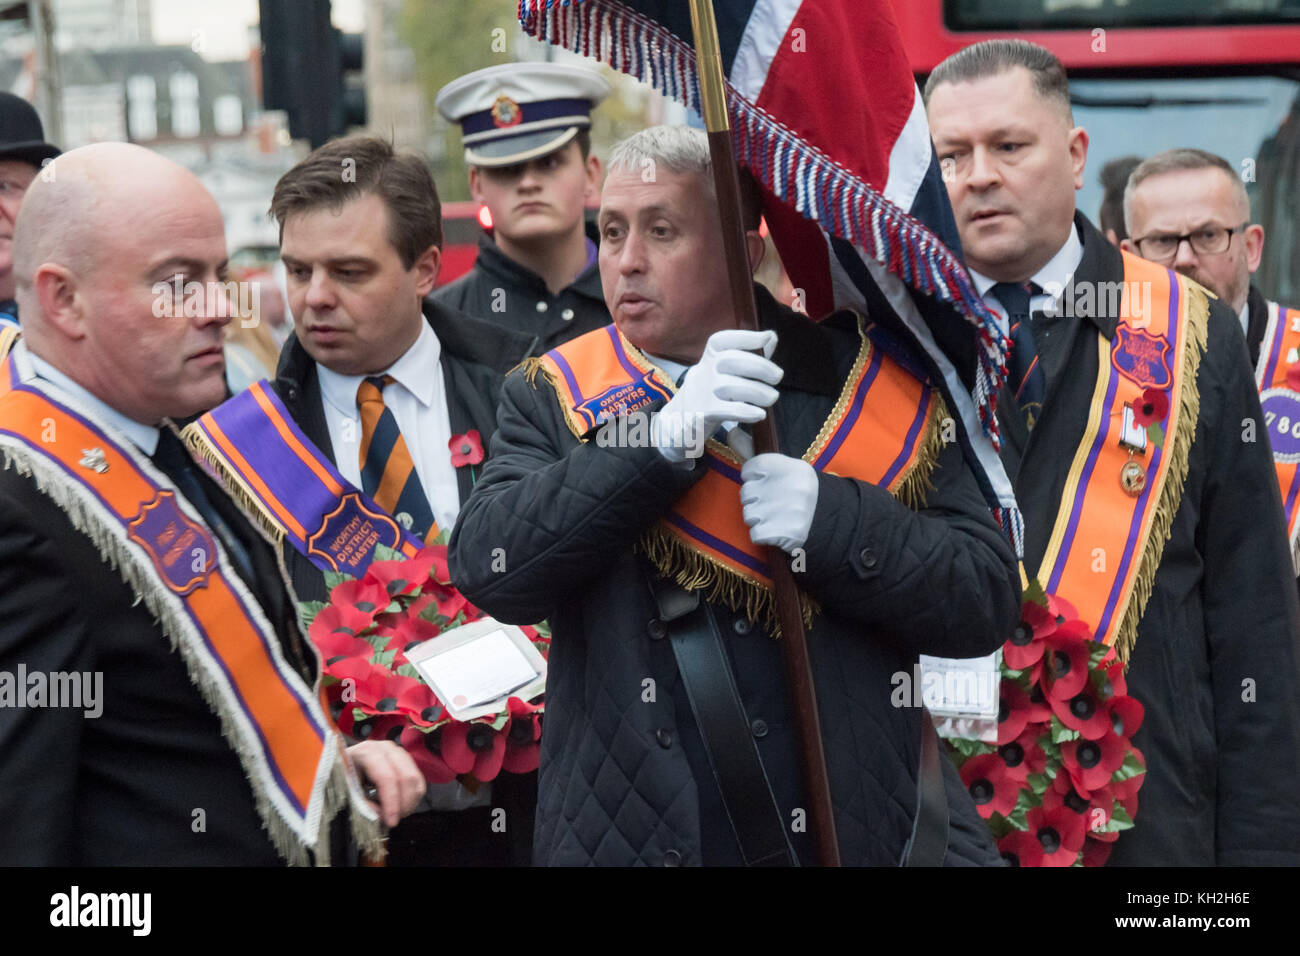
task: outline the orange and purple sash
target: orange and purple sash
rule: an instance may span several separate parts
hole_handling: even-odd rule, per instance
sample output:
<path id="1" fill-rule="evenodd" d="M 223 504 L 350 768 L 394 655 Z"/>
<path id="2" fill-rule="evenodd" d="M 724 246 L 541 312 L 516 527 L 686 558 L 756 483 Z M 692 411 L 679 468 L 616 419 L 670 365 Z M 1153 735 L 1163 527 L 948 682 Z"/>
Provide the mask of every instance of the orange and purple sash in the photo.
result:
<path id="1" fill-rule="evenodd" d="M 1288 373 L 1300 363 L 1300 311 L 1268 302 L 1269 317 L 1256 372 L 1265 424 L 1273 454 L 1284 508 L 1295 569 L 1300 574 L 1300 395 L 1288 382 Z"/>
<path id="2" fill-rule="evenodd" d="M 1100 642 L 1119 645 L 1120 656 L 1127 661 L 1182 491 L 1199 408 L 1196 374 L 1204 348 L 1208 305 L 1204 292 L 1174 272 L 1124 253 L 1124 292 L 1114 342 L 1098 334 L 1099 371 L 1085 431 L 1068 474 L 1058 514 L 1037 578 L 1049 593 L 1060 594 L 1074 605 Z M 1169 403 L 1162 445 L 1123 431 L 1147 390 L 1162 392 Z M 1137 308 L 1139 294 L 1144 303 L 1150 290 L 1149 309 Z"/>
<path id="3" fill-rule="evenodd" d="M 371 563 L 375 549 L 381 544 L 414 557 L 422 543 L 362 492 L 347 482 L 334 466 L 300 430 L 267 382 L 261 380 L 187 426 L 184 436 L 191 449 L 217 472 L 217 476 L 274 538 L 282 536 L 321 570 L 340 572 L 359 577 Z M 430 531 L 431 540 L 438 533 L 436 525 Z"/>
<path id="4" fill-rule="evenodd" d="M 832 412 L 803 458 L 819 471 L 878 484 L 910 504 L 920 504 L 937 453 L 939 400 L 935 392 L 872 341 L 864 322 L 859 317 L 860 351 Z M 702 460 L 708 471 L 649 533 L 642 545 L 661 572 L 686 586 L 707 588 L 709 599 L 719 598 L 755 617 L 770 610 L 771 580 L 767 572 L 766 549 L 753 543 L 740 506 L 741 460 L 728 446 L 710 438 Z M 670 399 L 676 390 L 666 374 L 651 363 L 610 325 L 565 343 L 542 357 L 539 366 L 552 384 L 571 430 L 582 439 L 600 423 L 639 411 L 659 399 Z"/>
<path id="5" fill-rule="evenodd" d="M 250 781 L 262 819 L 281 853 L 292 862 L 306 862 L 310 850 L 320 863 L 328 860 L 328 822 L 357 786 L 344 767 L 341 741 L 322 705 L 322 698 L 285 660 L 272 626 L 241 580 L 230 571 L 226 552 L 191 506 L 143 456 L 57 388 L 33 375 L 21 346 L 0 365 L 0 442 L 7 458 L 35 474 L 37 487 L 58 502 L 73 523 L 121 568 L 126 579 L 153 583 L 140 593 L 184 658 L 191 677 L 214 707 Z M 374 821 L 369 809 L 353 810 Z"/>

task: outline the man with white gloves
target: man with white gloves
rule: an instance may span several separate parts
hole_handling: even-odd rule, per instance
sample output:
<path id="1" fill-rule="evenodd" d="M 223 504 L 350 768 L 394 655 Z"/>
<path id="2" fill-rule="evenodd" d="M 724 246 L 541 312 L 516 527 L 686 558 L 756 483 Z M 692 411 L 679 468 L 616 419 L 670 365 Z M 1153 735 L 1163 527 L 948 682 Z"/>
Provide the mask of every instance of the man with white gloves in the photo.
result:
<path id="1" fill-rule="evenodd" d="M 600 213 L 602 286 L 615 324 L 572 340 L 508 376 L 491 458 L 458 520 L 449 553 L 453 577 L 469 599 L 503 621 L 550 620 L 552 631 L 534 854 L 535 864 L 761 865 L 813 862 L 798 746 L 776 634 L 765 544 L 785 551 L 803 595 L 838 837 L 845 864 L 897 865 L 906 855 L 916 818 L 945 820 L 934 863 L 997 865 L 998 854 L 951 762 L 937 761 L 929 779 L 917 769 L 923 734 L 934 734 L 918 708 L 891 706 L 892 674 L 910 671 L 919 653 L 966 658 L 989 653 L 1015 625 L 1019 596 L 1015 561 L 955 443 L 941 442 L 942 402 L 904 367 L 900 348 L 848 311 L 812 324 L 756 288 L 762 331 L 734 331 L 705 135 L 682 126 L 641 131 L 613 150 Z M 752 455 L 748 426 L 774 413 L 784 454 Z M 917 812 L 918 793 L 938 791 L 939 817 Z M 751 267 L 761 258 L 761 240 L 748 232 Z"/>

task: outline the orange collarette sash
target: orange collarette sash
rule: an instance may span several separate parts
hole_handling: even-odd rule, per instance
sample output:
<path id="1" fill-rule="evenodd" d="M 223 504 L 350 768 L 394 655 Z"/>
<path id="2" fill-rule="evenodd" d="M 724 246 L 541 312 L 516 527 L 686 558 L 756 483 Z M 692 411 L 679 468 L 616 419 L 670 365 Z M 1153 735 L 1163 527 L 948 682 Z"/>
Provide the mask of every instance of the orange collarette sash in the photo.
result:
<path id="1" fill-rule="evenodd" d="M 1048 593 L 1058 594 L 1070 601 L 1101 643 L 1116 645 L 1120 658 L 1127 662 L 1182 492 L 1199 411 L 1196 375 L 1206 343 L 1208 303 L 1204 290 L 1168 269 L 1124 253 L 1124 281 L 1119 320 L 1113 342 L 1098 332 L 1099 372 L 1085 432 L 1068 474 L 1056 522 L 1037 578 Z M 1147 390 L 1161 391 L 1169 402 L 1161 448 L 1140 429 L 1137 441 L 1125 426 Z"/>
<path id="2" fill-rule="evenodd" d="M 866 323 L 859 317 L 860 350 L 833 410 L 803 458 L 819 471 L 877 484 L 913 508 L 921 505 L 940 446 L 941 397 L 872 341 Z M 739 494 L 743 461 L 729 447 L 712 438 L 707 442 L 702 462 L 708 471 L 643 538 L 641 545 L 660 572 L 688 589 L 706 589 L 708 600 L 719 600 L 774 628 L 771 580 L 767 572 L 765 549 L 753 543 L 743 517 Z M 540 369 L 553 386 L 571 431 L 585 441 L 599 423 L 629 416 L 659 399 L 668 399 L 677 391 L 669 378 L 610 325 L 563 344 L 528 366 L 530 376 Z M 649 442 L 649 418 L 623 433 Z"/>
<path id="3" fill-rule="evenodd" d="M 1273 455 L 1286 518 L 1295 571 L 1300 575 L 1300 394 L 1288 384 L 1287 376 L 1292 367 L 1300 365 L 1300 311 L 1269 302 L 1267 327 L 1262 343 L 1256 374 L 1265 424 Z"/>
<path id="4" fill-rule="evenodd" d="M 0 365 L 0 440 L 5 466 L 33 476 L 37 489 L 57 503 L 144 601 L 185 661 L 189 674 L 221 721 L 223 733 L 241 759 L 261 817 L 278 851 L 291 863 L 329 863 L 329 823 L 352 799 L 352 823 L 362 843 L 377 839 L 377 819 L 361 797 L 355 776 L 347 770 L 341 739 L 328 717 L 318 688 L 310 687 L 284 658 L 273 628 L 258 603 L 231 570 L 224 547 L 166 477 L 128 443 L 55 386 L 36 377 L 20 344 Z"/>

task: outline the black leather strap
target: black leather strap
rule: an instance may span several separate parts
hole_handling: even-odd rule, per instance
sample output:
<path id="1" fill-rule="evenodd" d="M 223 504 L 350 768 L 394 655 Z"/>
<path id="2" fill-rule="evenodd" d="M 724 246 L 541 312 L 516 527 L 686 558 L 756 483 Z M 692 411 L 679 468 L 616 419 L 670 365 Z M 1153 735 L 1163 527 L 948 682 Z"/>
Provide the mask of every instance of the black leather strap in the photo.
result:
<path id="1" fill-rule="evenodd" d="M 928 709 L 922 708 L 920 759 L 917 786 L 917 803 L 912 833 L 904 852 L 902 865 L 910 867 L 941 866 L 946 855 L 950 818 L 937 735 Z"/>
<path id="2" fill-rule="evenodd" d="M 783 818 L 775 800 L 735 684 L 721 635 L 713 618 L 697 594 L 661 580 L 656 582 L 655 594 L 692 710 L 728 817 L 746 866 L 797 866 L 797 859 L 788 841 Z"/>

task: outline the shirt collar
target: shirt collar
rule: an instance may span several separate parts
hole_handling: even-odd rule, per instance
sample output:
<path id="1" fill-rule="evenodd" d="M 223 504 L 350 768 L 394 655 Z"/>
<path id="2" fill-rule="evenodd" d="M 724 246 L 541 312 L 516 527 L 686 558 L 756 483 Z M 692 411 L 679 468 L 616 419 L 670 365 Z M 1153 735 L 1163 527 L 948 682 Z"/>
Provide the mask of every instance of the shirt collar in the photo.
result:
<path id="1" fill-rule="evenodd" d="M 1076 227 L 1073 223 L 1066 241 L 1053 257 L 1028 279 L 1043 289 L 1056 289 L 1058 297 L 1068 285 L 1070 279 L 1078 268 L 1083 256 L 1083 246 Z M 998 280 L 986 276 L 973 269 L 969 269 L 977 290 L 981 297 L 986 296 L 991 288 Z"/>
<path id="2" fill-rule="evenodd" d="M 1239 320 L 1244 334 L 1249 335 L 1249 319 L 1250 305 L 1249 296 L 1238 314 Z"/>
<path id="3" fill-rule="evenodd" d="M 653 355 L 647 352 L 641 353 L 652 363 L 664 371 L 670 381 L 677 383 L 684 372 L 686 372 L 691 366 L 680 363 Z"/>
<path id="4" fill-rule="evenodd" d="M 426 408 L 430 406 L 434 397 L 435 377 L 428 372 L 440 362 L 441 346 L 426 318 L 421 324 L 421 329 L 416 341 L 402 356 L 387 369 L 373 374 L 391 376 Z M 349 416 L 355 416 L 357 412 L 356 393 L 366 375 L 341 375 L 316 362 L 321 388 L 322 398 L 340 412 Z"/>
<path id="5" fill-rule="evenodd" d="M 113 408 L 48 362 L 29 351 L 28 357 L 37 376 L 54 385 L 126 437 L 147 456 L 152 456 L 156 450 L 159 437 L 159 428 L 136 421 Z"/>

